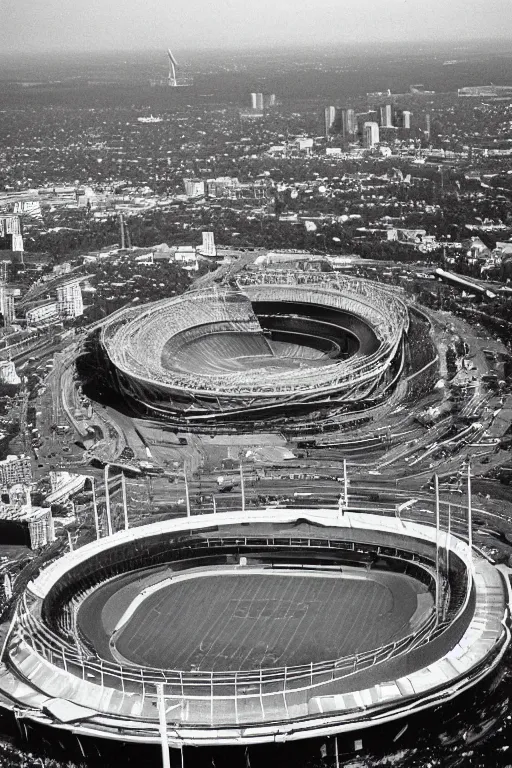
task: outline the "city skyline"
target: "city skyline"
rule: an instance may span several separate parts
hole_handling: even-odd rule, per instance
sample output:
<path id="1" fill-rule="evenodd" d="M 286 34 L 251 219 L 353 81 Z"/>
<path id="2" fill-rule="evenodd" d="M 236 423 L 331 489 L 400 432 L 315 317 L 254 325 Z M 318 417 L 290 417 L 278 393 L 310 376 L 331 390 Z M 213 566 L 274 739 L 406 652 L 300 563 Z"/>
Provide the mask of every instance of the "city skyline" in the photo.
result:
<path id="1" fill-rule="evenodd" d="M 40 7 L 27 0 L 3 0 L 4 12 L 0 46 L 4 52 L 53 51 L 75 49 L 79 51 L 136 50 L 173 46 L 180 48 L 214 48 L 267 47 L 277 44 L 291 46 L 300 44 L 306 46 L 357 43 L 422 42 L 430 40 L 440 42 L 492 39 L 503 40 L 510 38 L 509 28 L 512 21 L 512 5 L 506 0 L 474 0 L 445 3 L 440 0 L 430 0 L 420 6 L 407 0 L 390 0 L 385 5 L 378 0 L 347 0 L 342 4 L 332 0 L 303 0 L 292 4 L 290 0 L 263 0 L 252 6 L 237 0 L 226 0 L 211 7 L 205 0 L 192 0 L 184 6 L 172 9 L 162 0 L 149 0 L 142 5 L 134 0 L 112 0 L 107 5 L 100 0 L 92 0 L 85 6 L 66 1 L 50 0 Z"/>

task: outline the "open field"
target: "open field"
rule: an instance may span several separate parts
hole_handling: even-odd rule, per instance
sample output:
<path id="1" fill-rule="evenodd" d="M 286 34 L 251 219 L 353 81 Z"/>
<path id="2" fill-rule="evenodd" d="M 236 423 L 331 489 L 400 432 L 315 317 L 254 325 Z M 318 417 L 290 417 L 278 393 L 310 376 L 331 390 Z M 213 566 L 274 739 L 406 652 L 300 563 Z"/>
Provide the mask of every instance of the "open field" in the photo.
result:
<path id="1" fill-rule="evenodd" d="M 132 663 L 169 669 L 231 671 L 297 665 L 332 659 L 371 649 L 403 636 L 409 632 L 409 622 L 417 607 L 417 593 L 423 586 L 409 578 L 391 574 L 371 574 L 369 578 L 345 578 L 339 575 L 277 573 L 259 574 L 243 573 L 195 578 L 165 587 L 147 597 L 121 631 L 116 640 L 116 647 L 120 654 Z"/>

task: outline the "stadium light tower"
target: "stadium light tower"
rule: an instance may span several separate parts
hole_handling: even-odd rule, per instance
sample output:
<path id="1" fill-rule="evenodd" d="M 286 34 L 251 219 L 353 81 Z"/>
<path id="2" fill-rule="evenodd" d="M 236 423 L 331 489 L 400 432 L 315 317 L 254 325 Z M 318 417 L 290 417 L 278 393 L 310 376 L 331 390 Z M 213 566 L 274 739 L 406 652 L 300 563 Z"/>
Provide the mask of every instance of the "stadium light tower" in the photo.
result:
<path id="1" fill-rule="evenodd" d="M 168 737 L 167 728 L 165 704 L 164 691 L 163 683 L 159 683 L 156 685 L 157 691 L 158 709 L 159 719 L 159 727 L 161 740 L 162 758 L 162 764 L 163 768 L 170 768 L 170 758 Z"/>
<path id="2" fill-rule="evenodd" d="M 188 481 L 187 475 L 187 471 L 186 462 L 184 462 L 183 469 L 183 473 L 185 489 L 186 503 L 186 507 L 187 517 L 191 517 L 190 501 Z"/>
<path id="3" fill-rule="evenodd" d="M 343 459 L 343 490 L 339 497 L 338 502 L 338 517 L 342 517 L 347 509 L 348 507 L 348 485 L 347 468 L 347 464 L 346 459 Z M 341 481 L 342 478 L 338 477 L 338 481 Z"/>
<path id="4" fill-rule="evenodd" d="M 435 560 L 435 568 L 436 572 L 435 581 L 435 615 L 436 627 L 439 620 L 439 613 L 440 591 L 439 585 L 440 571 L 439 548 L 439 538 L 440 516 L 439 484 L 439 479 L 437 474 L 435 474 L 435 502 L 436 524 L 436 534 L 435 545 L 436 549 Z"/>
<path id="5" fill-rule="evenodd" d="M 239 467 L 240 475 L 241 497 L 241 510 L 244 514 L 245 510 L 245 489 L 243 469 L 242 460 L 243 454 L 242 450 L 239 455 Z"/>
<path id="6" fill-rule="evenodd" d="M 107 521 L 107 529 L 109 537 L 113 532 L 112 523 L 110 502 L 109 485 L 109 475 L 110 465 L 107 463 L 104 468 L 104 474 L 105 496 L 106 509 Z"/>
<path id="7" fill-rule="evenodd" d="M 95 484 L 95 480 L 94 476 L 87 476 L 91 484 L 92 494 L 93 511 L 95 527 L 97 541 L 101 537 L 100 534 L 98 512 Z"/>
<path id="8" fill-rule="evenodd" d="M 470 562 L 471 567 L 473 563 L 472 556 L 472 549 L 473 545 L 472 538 L 472 499 L 471 476 L 471 463 L 468 455 L 467 468 L 467 482 L 468 504 L 468 542 Z"/>
<path id="9" fill-rule="evenodd" d="M 129 526 L 128 513 L 127 502 L 126 481 L 125 474 L 126 473 L 122 472 L 121 477 L 122 497 L 123 501 L 124 523 L 125 530 L 128 530 Z"/>
<path id="10" fill-rule="evenodd" d="M 451 542 L 451 505 L 452 504 L 448 503 L 448 516 L 447 527 L 445 548 L 446 552 L 446 566 L 447 578 L 449 578 L 450 551 L 449 547 Z"/>

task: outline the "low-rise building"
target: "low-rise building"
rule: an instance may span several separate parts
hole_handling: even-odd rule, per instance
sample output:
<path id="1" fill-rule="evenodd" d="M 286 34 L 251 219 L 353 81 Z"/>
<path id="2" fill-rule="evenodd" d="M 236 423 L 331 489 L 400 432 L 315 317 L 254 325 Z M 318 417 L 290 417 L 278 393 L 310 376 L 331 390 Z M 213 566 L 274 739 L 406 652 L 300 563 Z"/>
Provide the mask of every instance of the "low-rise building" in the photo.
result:
<path id="1" fill-rule="evenodd" d="M 180 264 L 185 269 L 189 271 L 197 271 L 199 267 L 198 262 L 196 248 L 193 246 L 179 246 L 174 253 L 174 261 Z"/>
<path id="2" fill-rule="evenodd" d="M 299 151 L 304 152 L 310 153 L 312 151 L 314 144 L 313 138 L 300 137 L 295 140 L 294 144 Z"/>
<path id="3" fill-rule="evenodd" d="M 0 363 L 0 384 L 9 384 L 14 385 L 18 384 L 22 381 L 17 374 L 14 361 L 2 360 Z"/>
<path id="4" fill-rule="evenodd" d="M 48 299 L 37 303 L 26 310 L 25 317 L 28 326 L 42 326 L 50 324 L 57 321 L 59 318 L 58 304 L 56 300 Z"/>

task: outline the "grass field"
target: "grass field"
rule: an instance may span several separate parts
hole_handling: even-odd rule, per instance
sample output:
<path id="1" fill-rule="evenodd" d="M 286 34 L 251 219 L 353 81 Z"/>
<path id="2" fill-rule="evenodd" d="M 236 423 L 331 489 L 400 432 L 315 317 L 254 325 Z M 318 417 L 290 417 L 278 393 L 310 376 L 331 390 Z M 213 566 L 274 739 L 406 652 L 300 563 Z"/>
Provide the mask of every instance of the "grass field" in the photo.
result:
<path id="1" fill-rule="evenodd" d="M 231 575 L 213 575 L 177 583 L 152 594 L 139 607 L 117 637 L 116 646 L 121 655 L 133 663 L 169 669 L 230 671 L 296 665 L 331 659 L 374 648 L 409 633 L 409 621 L 417 606 L 417 593 L 423 589 L 416 581 L 400 575 L 373 573 L 369 579 L 350 579 L 341 577 L 284 573 L 255 574 L 248 571 Z"/>

